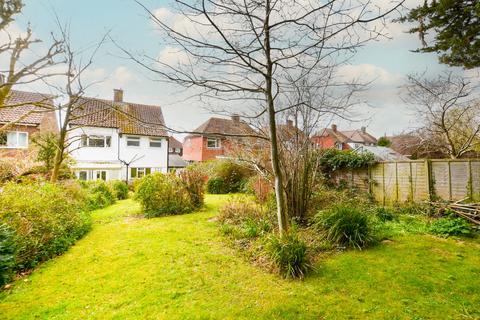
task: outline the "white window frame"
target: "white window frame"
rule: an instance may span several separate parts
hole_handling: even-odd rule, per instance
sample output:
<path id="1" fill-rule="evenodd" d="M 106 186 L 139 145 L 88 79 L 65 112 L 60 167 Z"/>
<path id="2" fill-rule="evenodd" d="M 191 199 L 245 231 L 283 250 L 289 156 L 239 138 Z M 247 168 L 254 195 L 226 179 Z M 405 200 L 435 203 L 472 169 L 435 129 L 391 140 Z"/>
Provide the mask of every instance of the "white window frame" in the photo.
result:
<path id="1" fill-rule="evenodd" d="M 108 179 L 108 171 L 106 170 L 96 170 L 93 172 L 93 176 L 94 180 L 102 180 L 107 181 Z M 104 172 L 105 174 L 105 179 L 104 179 L 101 177 Z M 100 173 L 100 179 L 98 176 Z"/>
<path id="2" fill-rule="evenodd" d="M 29 136 L 28 132 L 22 131 L 6 131 L 4 132 L 7 136 L 6 139 L 7 144 L 5 145 L 0 145 L 0 148 L 9 149 L 27 149 L 29 144 Z M 16 144 L 14 145 L 9 145 L 8 140 L 8 135 L 14 133 L 15 133 Z M 18 144 L 19 140 L 19 136 L 20 134 L 24 134 L 26 137 L 26 144 L 25 146 L 21 146 Z"/>
<path id="3" fill-rule="evenodd" d="M 141 144 L 141 138 L 137 136 L 126 136 L 126 146 L 130 148 L 140 148 Z M 138 142 L 138 145 L 129 145 L 130 140 L 131 141 L 134 142 Z"/>
<path id="4" fill-rule="evenodd" d="M 88 181 L 89 179 L 89 171 L 85 170 L 81 170 L 77 172 L 79 173 L 78 174 L 77 176 L 78 180 L 84 181 Z M 81 179 L 81 174 L 84 173 L 85 173 L 85 179 Z"/>
<path id="5" fill-rule="evenodd" d="M 150 174 L 155 171 L 153 169 L 155 168 L 144 167 L 131 167 L 130 170 L 130 178 L 132 179 L 141 178 L 148 174 Z M 132 171 L 134 168 L 136 175 L 134 176 L 132 175 Z M 147 170 L 149 171 L 147 174 Z M 139 175 L 140 172 L 140 177 Z"/>
<path id="6" fill-rule="evenodd" d="M 110 148 L 112 143 L 112 138 L 111 136 L 103 135 L 87 135 L 85 134 L 81 136 L 81 139 L 80 144 L 82 148 L 87 148 L 85 147 L 92 148 Z M 98 140 L 103 139 L 103 146 L 100 146 L 90 145 L 90 139 L 94 140 L 94 139 Z"/>
<path id="7" fill-rule="evenodd" d="M 207 149 L 220 149 L 221 147 L 221 140 L 218 138 L 207 138 L 207 143 L 206 141 Z M 215 146 L 213 147 L 209 146 L 209 142 L 213 141 L 211 140 L 215 141 Z"/>
<path id="8" fill-rule="evenodd" d="M 152 148 L 161 148 L 162 146 L 163 139 L 162 138 L 154 137 L 150 137 L 149 142 L 149 147 Z M 152 143 L 159 143 L 159 146 L 152 146 Z"/>
<path id="9" fill-rule="evenodd" d="M 343 150 L 343 143 L 337 142 L 335 144 L 335 148 L 338 150 Z"/>

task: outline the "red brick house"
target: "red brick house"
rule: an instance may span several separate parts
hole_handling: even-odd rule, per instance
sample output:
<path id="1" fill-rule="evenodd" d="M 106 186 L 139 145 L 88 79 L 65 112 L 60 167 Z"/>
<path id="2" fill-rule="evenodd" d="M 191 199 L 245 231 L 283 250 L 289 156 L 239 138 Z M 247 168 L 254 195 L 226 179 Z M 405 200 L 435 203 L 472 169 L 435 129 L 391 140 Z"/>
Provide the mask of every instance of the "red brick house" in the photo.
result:
<path id="1" fill-rule="evenodd" d="M 357 149 L 362 146 L 373 146 L 377 145 L 377 139 L 373 136 L 367 132 L 365 126 L 358 130 L 341 131 L 337 129 L 337 125 L 333 124 L 331 128 L 327 128 L 323 129 L 317 134 L 312 138 L 313 143 L 320 149 L 335 148 L 341 150 Z"/>
<path id="2" fill-rule="evenodd" d="M 233 144 L 241 139 L 240 137 L 232 137 L 224 136 L 225 134 L 230 135 L 255 134 L 253 130 L 248 124 L 241 120 L 238 115 L 234 115 L 229 119 L 212 117 L 196 129 L 194 130 L 195 134 L 189 135 L 184 139 L 183 148 L 183 159 L 190 162 L 211 160 L 220 157 L 228 155 L 228 152 L 232 150 Z"/>
<path id="3" fill-rule="evenodd" d="M 50 109 L 54 105 L 53 96 L 45 94 L 12 90 L 8 98 L 5 106 L 0 107 L 0 158 L 25 157 L 32 154 L 34 151 L 30 142 L 33 134 L 40 132 L 58 132 L 58 126 L 54 110 Z"/>

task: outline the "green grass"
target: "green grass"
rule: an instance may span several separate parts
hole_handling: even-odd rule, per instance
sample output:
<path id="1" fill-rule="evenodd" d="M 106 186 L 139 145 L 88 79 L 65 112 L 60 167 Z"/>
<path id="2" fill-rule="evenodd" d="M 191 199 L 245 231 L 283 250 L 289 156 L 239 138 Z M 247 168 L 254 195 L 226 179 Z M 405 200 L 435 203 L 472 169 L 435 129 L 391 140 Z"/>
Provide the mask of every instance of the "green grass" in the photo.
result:
<path id="1" fill-rule="evenodd" d="M 480 241 L 441 239 L 426 235 L 398 234 L 390 241 L 364 251 L 350 251 L 326 256 L 317 263 L 316 270 L 303 281 L 284 280 L 255 267 L 226 245 L 215 223 L 209 220 L 215 215 L 216 207 L 229 196 L 208 195 L 206 210 L 192 214 L 143 220 L 138 214 L 140 208 L 131 200 L 120 201 L 111 207 L 94 212 L 94 229 L 65 254 L 44 264 L 29 276 L 16 282 L 11 290 L 0 293 L 0 318 L 17 319 L 322 319 L 479 319 L 480 313 Z"/>

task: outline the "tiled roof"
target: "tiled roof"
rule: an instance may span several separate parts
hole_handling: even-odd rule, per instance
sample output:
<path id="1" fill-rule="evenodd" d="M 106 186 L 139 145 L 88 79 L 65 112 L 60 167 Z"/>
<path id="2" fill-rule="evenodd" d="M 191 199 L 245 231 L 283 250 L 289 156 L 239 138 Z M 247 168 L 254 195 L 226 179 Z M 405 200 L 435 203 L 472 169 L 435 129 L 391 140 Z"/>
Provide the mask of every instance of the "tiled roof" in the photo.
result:
<path id="1" fill-rule="evenodd" d="M 182 143 L 177 140 L 177 139 L 172 136 L 170 136 L 169 139 L 169 147 L 172 148 L 177 148 L 182 149 L 183 147 Z"/>
<path id="2" fill-rule="evenodd" d="M 230 119 L 212 117 L 196 129 L 193 131 L 197 134 L 206 134 L 204 135 L 213 134 L 228 134 L 233 135 L 252 134 L 256 134 L 253 130 L 248 124 L 241 120 L 237 121 Z"/>
<path id="3" fill-rule="evenodd" d="M 361 130 L 351 130 L 349 131 L 342 131 L 342 134 L 346 136 L 351 142 L 370 143 L 375 144 L 377 143 L 377 139 L 368 133 Z"/>
<path id="4" fill-rule="evenodd" d="M 337 141 L 343 143 L 347 143 L 349 139 L 347 136 L 346 136 L 341 132 L 337 130 L 336 132 L 335 130 L 328 128 L 324 128 L 326 129 L 322 129 L 318 134 L 319 136 L 323 136 L 324 137 L 329 136 L 333 138 Z"/>
<path id="5" fill-rule="evenodd" d="M 46 94 L 13 90 L 12 90 L 6 102 L 5 106 L 0 107 L 0 123 L 11 123 L 31 125 L 39 125 L 47 111 L 52 111 L 47 107 L 54 106 L 53 100 L 54 96 Z"/>
<path id="6" fill-rule="evenodd" d="M 74 110 L 73 118 L 70 124 L 80 126 L 91 126 L 113 128 L 118 128 L 120 133 L 151 136 L 167 136 L 163 115 L 160 106 L 147 105 L 125 102 L 115 102 L 110 100 L 106 100 L 93 98 L 80 98 Z"/>

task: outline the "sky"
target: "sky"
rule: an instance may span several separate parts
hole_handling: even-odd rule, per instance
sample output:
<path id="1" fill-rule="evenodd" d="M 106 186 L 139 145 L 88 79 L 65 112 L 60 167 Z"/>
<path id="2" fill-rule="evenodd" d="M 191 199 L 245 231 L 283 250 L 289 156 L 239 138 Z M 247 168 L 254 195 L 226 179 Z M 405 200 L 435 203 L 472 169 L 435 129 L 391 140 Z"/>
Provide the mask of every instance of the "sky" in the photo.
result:
<path id="1" fill-rule="evenodd" d="M 360 77 L 366 81 L 374 81 L 367 93 L 368 100 L 371 107 L 362 107 L 354 122 L 332 120 L 339 124 L 339 129 L 354 129 L 365 125 L 374 136 L 390 135 L 408 131 L 418 125 L 411 109 L 400 99 L 399 89 L 409 73 L 426 71 L 431 75 L 447 70 L 447 66 L 439 65 L 436 54 L 412 53 L 420 44 L 417 36 L 405 32 L 409 27 L 396 23 L 389 23 L 388 30 L 392 38 L 370 43 L 361 48 L 345 69 L 353 77 Z M 152 56 L 162 56 L 165 52 L 160 35 L 141 7 L 132 0 L 86 0 L 78 1 L 56 0 L 24 0 L 25 6 L 22 13 L 10 28 L 21 31 L 30 23 L 36 37 L 48 41 L 51 32 L 57 30 L 55 19 L 55 12 L 61 21 L 70 24 L 72 43 L 79 48 L 87 48 L 101 39 L 106 32 L 121 46 L 133 49 L 139 53 L 146 53 Z M 113 88 L 120 88 L 124 90 L 125 101 L 157 105 L 162 107 L 167 126 L 182 130 L 192 130 L 213 115 L 201 105 L 183 100 L 188 93 L 182 89 L 170 87 L 164 83 L 156 81 L 153 76 L 125 57 L 114 43 L 106 43 L 96 55 L 94 64 L 88 72 L 88 78 L 102 81 L 88 89 L 88 96 L 109 99 L 113 98 Z M 153 10 L 168 11 L 172 8 L 166 0 L 146 0 L 142 3 Z M 21 89 L 49 92 L 51 89 L 42 84 L 37 83 Z M 408 6 L 422 4 L 423 0 L 410 0 Z M 378 0 L 385 2 L 389 0 Z"/>

